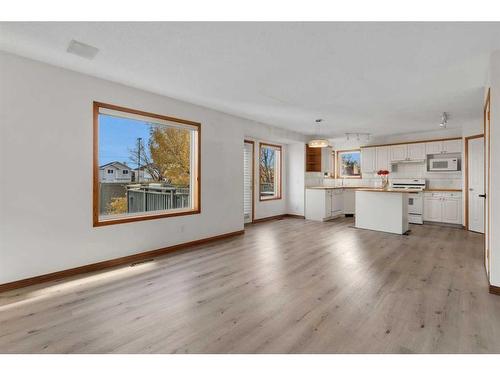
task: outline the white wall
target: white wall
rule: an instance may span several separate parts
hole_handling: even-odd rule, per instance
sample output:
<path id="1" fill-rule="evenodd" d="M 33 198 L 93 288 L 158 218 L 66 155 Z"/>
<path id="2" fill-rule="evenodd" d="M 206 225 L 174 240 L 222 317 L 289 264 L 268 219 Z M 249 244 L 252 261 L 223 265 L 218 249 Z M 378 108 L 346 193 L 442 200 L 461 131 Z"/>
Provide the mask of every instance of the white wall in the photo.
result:
<path id="1" fill-rule="evenodd" d="M 0 284 L 16 280 L 154 249 L 243 229 L 243 139 L 250 134 L 269 141 L 294 142 L 304 139 L 301 135 L 201 107 L 8 54 L 0 52 Z M 201 163 L 201 214 L 92 228 L 92 104 L 94 100 L 201 122 L 202 126 Z M 286 213 L 286 197 L 281 202 L 267 205 L 256 204 L 260 216 Z M 73 171 L 70 179 L 60 180 L 59 170 Z"/>
<path id="2" fill-rule="evenodd" d="M 490 71 L 491 93 L 490 103 L 491 107 L 490 114 L 490 142 L 491 146 L 490 155 L 490 187 L 489 191 L 491 212 L 490 221 L 490 283 L 491 285 L 500 286 L 500 234 L 499 230 L 500 226 L 500 200 L 498 192 L 500 191 L 500 114 L 498 110 L 500 107 L 500 97 L 498 93 L 500 92 L 500 50 L 492 54 L 490 62 Z"/>

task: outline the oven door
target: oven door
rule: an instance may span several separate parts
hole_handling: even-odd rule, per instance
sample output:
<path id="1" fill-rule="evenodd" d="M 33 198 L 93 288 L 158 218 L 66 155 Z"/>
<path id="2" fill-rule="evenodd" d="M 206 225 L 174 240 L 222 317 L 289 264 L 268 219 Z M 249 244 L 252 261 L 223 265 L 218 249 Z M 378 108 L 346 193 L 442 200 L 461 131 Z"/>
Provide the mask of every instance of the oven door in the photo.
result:
<path id="1" fill-rule="evenodd" d="M 421 194 L 409 194 L 408 199 L 408 213 L 411 214 L 420 214 L 420 216 L 423 212 L 423 206 L 422 208 L 423 203 Z"/>

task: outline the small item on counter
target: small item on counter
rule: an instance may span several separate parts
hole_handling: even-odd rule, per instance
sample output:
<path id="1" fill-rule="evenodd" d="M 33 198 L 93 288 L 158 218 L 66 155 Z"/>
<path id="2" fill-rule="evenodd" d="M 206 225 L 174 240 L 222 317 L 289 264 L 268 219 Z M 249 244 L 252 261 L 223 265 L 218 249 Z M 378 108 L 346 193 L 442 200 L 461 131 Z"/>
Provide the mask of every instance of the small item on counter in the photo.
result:
<path id="1" fill-rule="evenodd" d="M 381 177 L 382 185 L 382 189 L 386 189 L 388 185 L 389 181 L 388 180 L 388 176 L 390 172 L 387 170 L 380 170 L 376 173 Z"/>

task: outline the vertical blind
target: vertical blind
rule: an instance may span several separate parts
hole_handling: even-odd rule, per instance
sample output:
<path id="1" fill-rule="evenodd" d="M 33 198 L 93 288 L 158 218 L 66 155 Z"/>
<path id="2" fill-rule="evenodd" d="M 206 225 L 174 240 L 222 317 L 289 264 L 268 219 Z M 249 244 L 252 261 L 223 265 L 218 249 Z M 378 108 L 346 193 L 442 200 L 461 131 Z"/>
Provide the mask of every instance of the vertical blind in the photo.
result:
<path id="1" fill-rule="evenodd" d="M 248 143 L 244 143 L 244 219 L 245 223 L 247 222 L 251 222 L 252 210 L 252 156 L 253 145 Z"/>

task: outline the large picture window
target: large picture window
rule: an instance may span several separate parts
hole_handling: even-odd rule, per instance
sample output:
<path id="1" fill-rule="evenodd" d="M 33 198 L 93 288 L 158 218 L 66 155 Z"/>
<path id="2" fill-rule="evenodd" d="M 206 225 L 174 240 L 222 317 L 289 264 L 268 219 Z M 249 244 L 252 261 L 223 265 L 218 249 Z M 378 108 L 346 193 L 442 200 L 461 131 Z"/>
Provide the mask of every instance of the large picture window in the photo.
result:
<path id="1" fill-rule="evenodd" d="M 200 124 L 195 122 L 125 108 L 107 104 L 94 102 L 94 187 L 93 212 L 94 226 L 113 224 L 172 216 L 200 213 Z"/>
<path id="2" fill-rule="evenodd" d="M 337 166 L 337 178 L 361 178 L 361 169 L 360 154 L 360 150 L 348 150 L 346 151 L 337 151 L 337 158 L 336 162 Z"/>
<path id="3" fill-rule="evenodd" d="M 259 150 L 259 195 L 261 201 L 266 200 L 281 199 L 281 169 L 282 151 L 281 146 L 262 143 L 261 142 Z"/>

